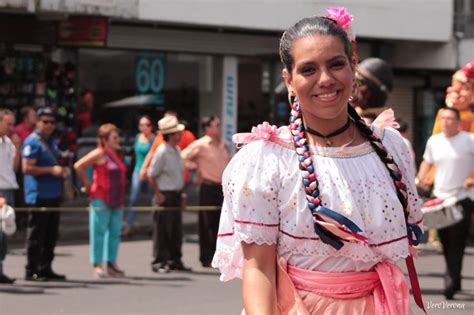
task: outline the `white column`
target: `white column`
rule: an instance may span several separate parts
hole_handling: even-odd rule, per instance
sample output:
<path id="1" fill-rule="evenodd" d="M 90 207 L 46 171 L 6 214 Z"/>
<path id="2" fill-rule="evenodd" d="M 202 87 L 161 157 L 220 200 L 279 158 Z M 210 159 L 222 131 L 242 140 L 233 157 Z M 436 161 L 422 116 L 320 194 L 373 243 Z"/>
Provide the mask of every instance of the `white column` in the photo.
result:
<path id="1" fill-rule="evenodd" d="M 235 147 L 232 142 L 232 135 L 236 133 L 237 129 L 237 119 L 238 115 L 237 110 L 238 77 L 238 61 L 237 57 L 227 56 L 223 59 L 222 94 L 222 117 L 221 121 L 222 135 L 223 139 L 233 154 L 235 151 Z"/>

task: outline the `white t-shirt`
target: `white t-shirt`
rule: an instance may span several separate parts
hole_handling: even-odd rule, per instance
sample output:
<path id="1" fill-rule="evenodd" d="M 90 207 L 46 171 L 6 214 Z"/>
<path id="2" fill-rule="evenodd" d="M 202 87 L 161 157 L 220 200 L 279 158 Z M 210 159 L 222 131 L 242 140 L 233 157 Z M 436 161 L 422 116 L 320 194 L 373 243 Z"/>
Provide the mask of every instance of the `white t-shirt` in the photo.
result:
<path id="1" fill-rule="evenodd" d="M 474 170 L 474 134 L 463 131 L 461 131 L 453 137 L 447 137 L 442 133 L 431 136 L 428 140 L 423 158 L 427 162 L 436 166 L 434 186 L 434 195 L 439 198 L 445 199 L 451 197 L 457 197 L 461 199 L 468 197 L 474 200 L 474 188 L 467 190 L 463 188 L 463 184 L 468 175 Z"/>
<path id="2" fill-rule="evenodd" d="M 5 136 L 0 138 L 0 189 L 3 190 L 17 189 L 18 186 L 15 173 L 13 167 L 16 153 L 16 149 L 9 137 Z"/>
<path id="3" fill-rule="evenodd" d="M 219 268 L 223 281 L 242 276 L 243 261 L 241 242 L 263 244 L 277 244 L 278 255 L 290 264 L 303 269 L 329 272 L 368 271 L 379 262 L 388 260 L 393 262 L 408 256 L 407 230 L 402 206 L 397 197 L 394 184 L 384 164 L 368 142 L 355 146 L 343 148 L 311 146 L 312 158 L 319 183 L 320 196 L 324 206 L 345 216 L 358 225 L 368 239 L 368 243 L 348 242 L 339 251 L 321 241 L 314 230 L 312 216 L 308 208 L 296 151 L 270 141 L 259 140 L 246 145 L 236 154 L 227 167 L 223 176 L 224 201 L 221 216 L 216 251 L 212 265 Z M 414 182 L 414 170 L 410 154 L 399 133 L 394 129 L 386 128 L 384 133 L 377 133 L 383 138 L 382 142 L 399 166 L 407 184 L 409 222 L 419 224 L 423 229 L 419 200 Z"/>

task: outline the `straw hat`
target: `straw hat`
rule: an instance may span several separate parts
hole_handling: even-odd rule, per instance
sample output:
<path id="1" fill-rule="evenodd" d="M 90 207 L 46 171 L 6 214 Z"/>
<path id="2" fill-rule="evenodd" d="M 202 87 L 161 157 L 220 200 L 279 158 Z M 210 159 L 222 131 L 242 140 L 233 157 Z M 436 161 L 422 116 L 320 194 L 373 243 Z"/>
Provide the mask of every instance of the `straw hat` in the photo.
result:
<path id="1" fill-rule="evenodd" d="M 177 118 L 173 116 L 167 116 L 158 121 L 158 129 L 161 134 L 167 134 L 179 132 L 184 130 L 185 126 L 182 124 L 180 124 Z"/>

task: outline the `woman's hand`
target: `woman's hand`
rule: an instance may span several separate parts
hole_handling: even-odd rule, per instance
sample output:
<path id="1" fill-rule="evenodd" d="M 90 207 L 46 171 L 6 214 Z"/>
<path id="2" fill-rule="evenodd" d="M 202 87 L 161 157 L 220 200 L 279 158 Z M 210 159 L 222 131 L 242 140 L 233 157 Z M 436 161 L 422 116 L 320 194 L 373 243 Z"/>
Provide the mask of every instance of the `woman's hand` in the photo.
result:
<path id="1" fill-rule="evenodd" d="M 142 167 L 139 172 L 139 179 L 142 181 L 146 181 L 148 179 L 147 174 L 147 169 Z"/>
<path id="2" fill-rule="evenodd" d="M 90 183 L 86 183 L 83 187 L 81 187 L 80 191 L 85 194 L 89 194 L 91 189 L 91 185 Z"/>

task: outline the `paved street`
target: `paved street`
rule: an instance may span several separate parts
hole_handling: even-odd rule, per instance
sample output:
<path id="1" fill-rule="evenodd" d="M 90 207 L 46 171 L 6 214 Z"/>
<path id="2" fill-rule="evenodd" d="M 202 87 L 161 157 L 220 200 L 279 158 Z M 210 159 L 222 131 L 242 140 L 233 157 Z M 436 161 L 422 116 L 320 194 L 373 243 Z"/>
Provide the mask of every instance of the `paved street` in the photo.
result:
<path id="1" fill-rule="evenodd" d="M 191 273 L 181 273 L 157 274 L 152 272 L 149 267 L 151 248 L 151 240 L 128 241 L 122 244 L 120 255 L 121 266 L 127 271 L 127 278 L 118 280 L 107 280 L 97 281 L 92 278 L 92 269 L 88 264 L 88 245 L 83 243 L 78 245 L 64 244 L 57 247 L 57 256 L 54 267 L 56 271 L 68 275 L 68 282 L 35 283 L 18 280 L 14 286 L 0 285 L 0 314 L 219 314 L 240 314 L 241 306 L 240 281 L 221 283 L 215 270 L 201 268 L 197 259 L 198 249 L 193 236 L 187 236 L 190 241 L 184 244 L 184 262 L 195 270 Z M 465 258 L 464 278 L 463 285 L 464 291 L 456 296 L 457 300 L 446 303 L 441 295 L 443 262 L 441 255 L 434 250 L 424 251 L 418 260 L 417 265 L 423 290 L 425 304 L 432 307 L 428 310 L 428 314 L 472 314 L 474 307 L 474 247 L 470 247 Z M 7 258 L 5 268 L 9 275 L 19 278 L 23 276 L 25 260 L 23 248 L 17 246 Z M 416 314 L 422 314 L 414 308 Z"/>

